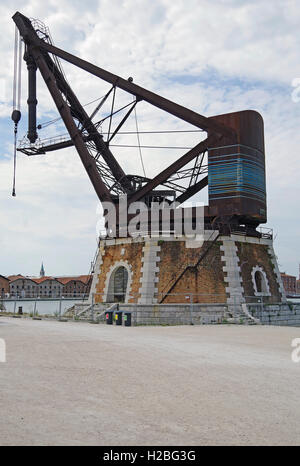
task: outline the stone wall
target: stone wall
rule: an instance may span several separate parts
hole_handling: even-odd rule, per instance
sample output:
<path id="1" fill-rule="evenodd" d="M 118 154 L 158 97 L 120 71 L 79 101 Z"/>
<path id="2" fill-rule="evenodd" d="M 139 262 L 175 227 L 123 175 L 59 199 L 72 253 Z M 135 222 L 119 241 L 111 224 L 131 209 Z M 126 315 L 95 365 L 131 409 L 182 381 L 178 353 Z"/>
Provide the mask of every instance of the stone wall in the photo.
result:
<path id="1" fill-rule="evenodd" d="M 119 304 L 119 310 L 125 312 L 131 312 L 132 318 L 132 325 L 180 325 L 227 324 L 242 324 L 251 325 L 255 324 L 300 327 L 300 306 L 283 304 L 277 305 L 247 305 L 247 314 L 241 312 L 238 316 L 233 316 L 230 310 L 231 305 L 214 303 L 205 305 L 201 304 L 131 304 Z M 97 304 L 93 306 L 79 303 L 74 306 L 65 314 L 68 318 L 75 314 L 76 318 L 105 322 L 105 312 L 111 306 L 108 304 Z M 248 318 L 248 311 L 253 316 L 252 320 Z M 69 312 L 73 310 L 74 314 Z"/>
<path id="2" fill-rule="evenodd" d="M 191 324 L 195 325 L 204 324 L 220 324 L 226 320 L 226 306 L 217 304 L 204 306 L 205 305 L 192 305 L 171 304 L 167 305 L 141 305 L 128 307 L 128 305 L 120 305 L 120 310 L 128 310 L 132 312 L 133 325 L 184 325 Z"/>
<path id="3" fill-rule="evenodd" d="M 166 304 L 162 305 L 156 304 L 119 304 L 119 310 L 132 312 L 132 325 L 186 325 L 219 324 L 227 322 L 227 307 L 228 306 L 216 303 L 214 304 L 201 305 L 197 304 Z M 94 306 L 94 318 L 97 319 L 97 316 L 101 316 L 100 321 L 105 322 L 105 310 L 110 306 L 103 304 Z M 87 314 L 89 318 L 91 315 L 91 311 L 89 307 Z M 78 305 L 77 313 L 81 311 L 81 309 Z"/>
<path id="4" fill-rule="evenodd" d="M 260 323 L 264 325 L 294 326 L 300 327 L 300 305 L 286 305 L 288 304 L 280 305 L 248 305 L 248 310 L 254 317 L 259 319 Z"/>

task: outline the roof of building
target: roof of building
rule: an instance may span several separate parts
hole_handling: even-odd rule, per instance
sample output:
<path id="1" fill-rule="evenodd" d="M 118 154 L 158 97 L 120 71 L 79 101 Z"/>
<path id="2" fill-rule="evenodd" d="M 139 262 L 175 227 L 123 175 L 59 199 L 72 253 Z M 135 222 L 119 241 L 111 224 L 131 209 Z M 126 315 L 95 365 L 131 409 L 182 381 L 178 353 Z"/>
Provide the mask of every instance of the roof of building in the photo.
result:
<path id="1" fill-rule="evenodd" d="M 0 278 L 7 279 L 5 280 L 9 281 L 9 278 L 2 275 L 0 275 Z"/>
<path id="2" fill-rule="evenodd" d="M 64 285 L 72 281 L 79 281 L 85 284 L 86 284 L 90 281 L 91 275 L 84 275 L 69 277 L 63 276 L 65 277 L 53 277 L 49 276 L 39 277 L 27 277 L 20 274 L 16 275 L 12 275 L 7 277 L 2 276 L 11 282 L 15 281 L 19 279 L 28 280 L 30 280 L 38 284 L 42 283 L 48 280 L 54 281 L 58 281 L 60 283 Z"/>
<path id="3" fill-rule="evenodd" d="M 287 274 L 284 272 L 280 272 L 281 276 L 290 277 L 291 278 L 295 278 L 296 280 L 296 276 L 291 275 Z"/>
<path id="4" fill-rule="evenodd" d="M 80 275 L 82 276 L 66 277 L 56 277 L 57 280 L 61 283 L 65 285 L 66 284 L 72 281 L 79 281 L 85 284 L 87 284 L 91 276 L 89 275 Z"/>
<path id="5" fill-rule="evenodd" d="M 32 282 L 37 283 L 36 281 L 37 279 L 33 277 L 29 277 L 18 275 L 16 276 L 11 276 L 9 279 L 9 280 L 11 283 L 16 281 L 19 280 L 28 280 Z"/>
<path id="6" fill-rule="evenodd" d="M 11 275 L 7 277 L 10 280 L 8 281 L 13 281 L 19 279 L 23 279 L 27 278 L 20 274 L 16 275 Z"/>
<path id="7" fill-rule="evenodd" d="M 57 279 L 53 277 L 49 276 L 43 276 L 45 277 L 33 278 L 32 279 L 33 281 L 38 284 L 42 283 L 46 281 L 57 281 Z"/>

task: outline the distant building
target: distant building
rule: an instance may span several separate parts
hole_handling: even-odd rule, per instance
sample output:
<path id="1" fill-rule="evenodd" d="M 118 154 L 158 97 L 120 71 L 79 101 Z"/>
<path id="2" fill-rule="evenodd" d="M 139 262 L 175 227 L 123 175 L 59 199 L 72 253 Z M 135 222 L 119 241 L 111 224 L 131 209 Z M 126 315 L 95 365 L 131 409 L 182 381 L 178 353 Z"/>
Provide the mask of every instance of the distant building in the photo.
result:
<path id="1" fill-rule="evenodd" d="M 10 297 L 27 298 L 31 298 L 35 297 L 40 298 L 57 298 L 61 297 L 68 298 L 80 298 L 88 296 L 91 284 L 91 275 L 84 275 L 72 277 L 55 277 L 45 276 L 37 278 L 35 277 L 27 277 L 19 274 L 7 277 L 3 277 L 3 286 L 0 284 L 4 294 L 9 293 Z"/>
<path id="2" fill-rule="evenodd" d="M 8 276 L 9 282 L 9 292 L 11 297 L 27 298 L 35 296 L 38 296 L 38 286 L 33 279 L 24 276 L 20 275 L 12 276 Z"/>
<path id="3" fill-rule="evenodd" d="M 295 295 L 296 293 L 296 283 L 297 281 L 295 276 L 292 276 L 285 273 L 281 273 L 281 277 L 284 289 L 286 293 L 286 295 Z"/>
<path id="4" fill-rule="evenodd" d="M 296 279 L 296 294 L 299 295 L 300 295 L 300 277 L 297 281 Z"/>
<path id="5" fill-rule="evenodd" d="M 3 298 L 9 293 L 9 283 L 10 283 L 8 278 L 4 276 L 0 275 L 0 297 Z"/>
<path id="6" fill-rule="evenodd" d="M 63 294 L 63 285 L 56 279 L 52 277 L 48 277 L 44 276 L 42 277 L 33 279 L 33 280 L 38 286 L 38 296 L 41 298 L 58 298 L 62 296 Z"/>
<path id="7" fill-rule="evenodd" d="M 57 277 L 56 280 L 60 282 L 63 286 L 63 292 L 66 297 L 83 297 L 89 294 L 91 283 L 91 275 L 83 275 L 78 277 Z"/>

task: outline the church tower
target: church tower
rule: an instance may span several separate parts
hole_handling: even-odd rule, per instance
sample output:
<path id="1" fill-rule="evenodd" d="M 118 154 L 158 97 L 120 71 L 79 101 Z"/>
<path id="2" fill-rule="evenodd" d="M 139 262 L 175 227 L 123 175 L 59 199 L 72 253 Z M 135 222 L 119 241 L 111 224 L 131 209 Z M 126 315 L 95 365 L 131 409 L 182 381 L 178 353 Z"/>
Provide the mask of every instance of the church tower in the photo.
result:
<path id="1" fill-rule="evenodd" d="M 43 265 L 43 261 L 42 263 L 40 273 L 40 277 L 44 277 L 45 275 L 44 266 Z"/>

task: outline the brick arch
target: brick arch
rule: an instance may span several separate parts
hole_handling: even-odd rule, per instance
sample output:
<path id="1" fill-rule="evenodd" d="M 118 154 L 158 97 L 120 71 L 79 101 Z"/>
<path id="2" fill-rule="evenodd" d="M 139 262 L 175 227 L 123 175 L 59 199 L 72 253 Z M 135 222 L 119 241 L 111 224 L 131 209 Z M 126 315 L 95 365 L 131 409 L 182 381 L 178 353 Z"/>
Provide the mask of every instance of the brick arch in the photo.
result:
<path id="1" fill-rule="evenodd" d="M 253 267 L 251 273 L 252 280 L 254 291 L 254 295 L 257 296 L 271 296 L 268 279 L 266 273 L 263 268 L 263 267 L 257 265 L 257 266 Z M 261 291 L 258 291 L 257 286 L 256 276 L 257 272 L 259 275 L 262 283 L 262 287 Z"/>
<path id="2" fill-rule="evenodd" d="M 118 261 L 111 265 L 111 266 L 106 276 L 105 286 L 103 294 L 103 301 L 106 302 L 109 295 L 110 289 L 110 284 L 115 272 L 116 272 L 119 267 L 123 267 L 127 270 L 128 276 L 125 298 L 124 302 L 127 303 L 130 297 L 131 293 L 132 276 L 133 276 L 132 268 L 131 264 L 127 261 L 123 261 Z"/>

